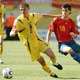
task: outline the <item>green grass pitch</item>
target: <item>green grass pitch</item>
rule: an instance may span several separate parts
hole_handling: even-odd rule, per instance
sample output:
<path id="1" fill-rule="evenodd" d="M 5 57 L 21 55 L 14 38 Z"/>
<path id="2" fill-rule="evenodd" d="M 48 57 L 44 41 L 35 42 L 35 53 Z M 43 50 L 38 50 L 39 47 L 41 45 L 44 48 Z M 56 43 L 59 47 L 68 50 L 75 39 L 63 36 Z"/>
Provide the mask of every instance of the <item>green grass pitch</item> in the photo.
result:
<path id="1" fill-rule="evenodd" d="M 0 80 L 7 80 L 5 79 L 4 79 L 1 73 L 2 69 L 6 67 L 8 67 L 12 69 L 13 73 L 13 78 L 10 80 L 80 80 L 80 65 L 76 62 L 68 55 L 69 56 L 64 56 L 58 53 L 57 46 L 57 42 L 53 42 L 53 44 L 51 41 L 50 45 L 52 49 L 52 51 L 53 49 L 55 53 L 57 58 L 57 61 L 62 64 L 64 69 L 61 71 L 57 70 L 56 68 L 52 66 L 50 61 L 48 57 L 47 56 L 43 54 L 44 57 L 46 61 L 49 65 L 52 70 L 56 72 L 60 78 L 56 79 L 55 78 L 51 78 L 47 73 L 42 70 L 40 65 L 36 62 L 31 62 L 31 60 L 28 55 L 28 53 L 26 53 L 26 51 L 22 44 L 18 41 L 4 41 L 4 52 L 3 56 L 4 64 L 0 64 Z"/>

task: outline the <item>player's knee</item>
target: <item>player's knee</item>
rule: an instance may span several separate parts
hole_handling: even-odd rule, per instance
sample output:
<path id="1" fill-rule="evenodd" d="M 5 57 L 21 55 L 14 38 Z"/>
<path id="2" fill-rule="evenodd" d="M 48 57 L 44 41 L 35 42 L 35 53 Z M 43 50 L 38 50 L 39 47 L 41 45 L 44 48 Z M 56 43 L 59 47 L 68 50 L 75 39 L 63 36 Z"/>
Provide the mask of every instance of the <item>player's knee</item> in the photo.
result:
<path id="1" fill-rule="evenodd" d="M 70 54 L 74 52 L 72 48 L 69 50 L 69 52 Z"/>
<path id="2" fill-rule="evenodd" d="M 51 58 L 55 58 L 55 55 L 51 48 L 49 48 L 44 52 Z"/>
<path id="3" fill-rule="evenodd" d="M 72 52 L 72 48 L 66 45 L 62 45 L 60 48 L 60 51 L 64 53 L 71 53 Z"/>

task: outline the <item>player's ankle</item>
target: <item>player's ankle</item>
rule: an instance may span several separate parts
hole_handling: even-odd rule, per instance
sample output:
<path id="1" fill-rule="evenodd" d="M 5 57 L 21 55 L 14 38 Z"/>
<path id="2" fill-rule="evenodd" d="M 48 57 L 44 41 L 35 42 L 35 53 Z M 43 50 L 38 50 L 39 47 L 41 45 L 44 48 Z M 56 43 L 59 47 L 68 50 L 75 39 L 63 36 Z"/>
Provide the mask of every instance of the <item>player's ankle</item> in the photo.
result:
<path id="1" fill-rule="evenodd" d="M 3 62 L 1 58 L 0 60 L 0 64 L 3 64 Z"/>
<path id="2" fill-rule="evenodd" d="M 50 73 L 50 77 L 58 78 L 58 77 L 55 73 L 51 72 L 53 73 Z"/>

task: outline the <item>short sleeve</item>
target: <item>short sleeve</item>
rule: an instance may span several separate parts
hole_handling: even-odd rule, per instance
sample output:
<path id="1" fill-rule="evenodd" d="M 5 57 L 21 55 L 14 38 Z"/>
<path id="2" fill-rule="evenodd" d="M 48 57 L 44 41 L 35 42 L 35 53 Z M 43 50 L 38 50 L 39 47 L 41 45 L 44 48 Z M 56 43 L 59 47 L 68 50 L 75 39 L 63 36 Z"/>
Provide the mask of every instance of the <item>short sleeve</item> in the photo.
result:
<path id="1" fill-rule="evenodd" d="M 56 18 L 53 18 L 52 22 L 51 22 L 49 27 L 49 31 L 54 32 L 55 26 L 56 28 L 56 22 L 58 21 L 56 21 L 58 17 L 54 17 Z"/>
<path id="2" fill-rule="evenodd" d="M 15 19 L 13 26 L 14 27 L 19 31 L 23 29 L 24 28 L 24 24 L 21 20 L 17 18 L 18 19 Z"/>
<path id="3" fill-rule="evenodd" d="M 42 17 L 42 15 L 37 13 L 33 13 L 33 18 L 35 19 L 33 19 L 35 23 L 36 24 Z"/>
<path id="4" fill-rule="evenodd" d="M 54 29 L 53 20 L 50 24 L 49 29 L 50 32 L 54 32 Z"/>
<path id="5" fill-rule="evenodd" d="M 71 31 L 77 34 L 79 34 L 79 33 L 78 29 L 76 25 L 72 20 L 72 26 Z"/>
<path id="6" fill-rule="evenodd" d="M 2 5 L 2 13 L 4 17 L 5 11 L 5 7 L 6 6 Z"/>

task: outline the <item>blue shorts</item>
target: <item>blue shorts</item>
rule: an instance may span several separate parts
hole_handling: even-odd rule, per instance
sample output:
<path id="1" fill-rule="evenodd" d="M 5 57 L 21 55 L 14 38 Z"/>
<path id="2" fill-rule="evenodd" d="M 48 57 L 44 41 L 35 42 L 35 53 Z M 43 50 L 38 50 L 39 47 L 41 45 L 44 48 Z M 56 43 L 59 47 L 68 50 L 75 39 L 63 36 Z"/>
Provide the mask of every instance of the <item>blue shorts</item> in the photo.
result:
<path id="1" fill-rule="evenodd" d="M 59 42 L 58 44 L 59 52 L 63 54 L 68 54 L 63 52 L 60 50 L 61 45 L 65 44 L 66 45 L 72 48 L 74 52 L 75 51 L 77 54 L 80 50 L 80 45 L 78 44 L 73 40 L 72 40 L 68 42 Z"/>

